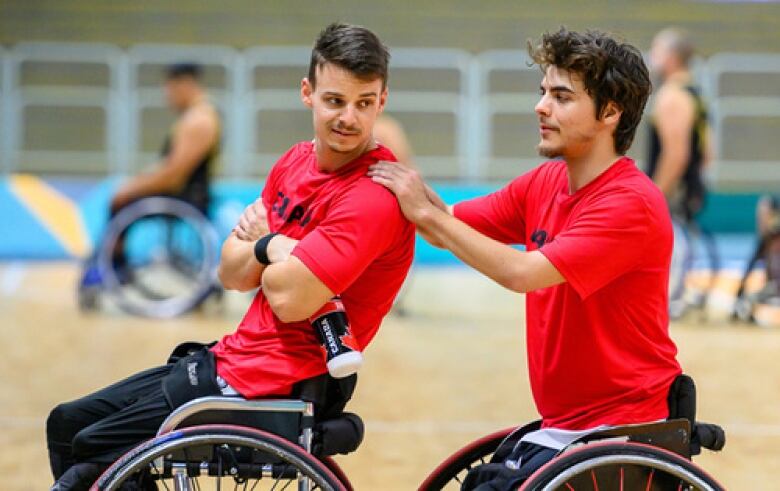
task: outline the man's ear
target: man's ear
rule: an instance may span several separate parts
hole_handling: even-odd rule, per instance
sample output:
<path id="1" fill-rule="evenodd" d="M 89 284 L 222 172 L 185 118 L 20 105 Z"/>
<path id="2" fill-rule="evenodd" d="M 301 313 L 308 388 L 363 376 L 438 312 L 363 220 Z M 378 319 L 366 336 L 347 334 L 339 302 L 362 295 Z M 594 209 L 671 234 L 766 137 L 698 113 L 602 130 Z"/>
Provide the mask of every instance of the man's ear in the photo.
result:
<path id="1" fill-rule="evenodd" d="M 301 82 L 301 100 L 308 108 L 312 108 L 312 97 L 314 90 L 308 78 L 303 78 Z"/>
<path id="2" fill-rule="evenodd" d="M 378 107 L 379 109 L 378 114 L 382 114 L 384 110 L 387 101 L 388 95 L 388 89 L 389 88 L 385 87 L 380 94 Z"/>
<path id="3" fill-rule="evenodd" d="M 605 125 L 617 127 L 621 117 L 622 113 L 622 109 L 613 101 L 609 101 L 602 110 L 601 115 L 601 120 Z"/>

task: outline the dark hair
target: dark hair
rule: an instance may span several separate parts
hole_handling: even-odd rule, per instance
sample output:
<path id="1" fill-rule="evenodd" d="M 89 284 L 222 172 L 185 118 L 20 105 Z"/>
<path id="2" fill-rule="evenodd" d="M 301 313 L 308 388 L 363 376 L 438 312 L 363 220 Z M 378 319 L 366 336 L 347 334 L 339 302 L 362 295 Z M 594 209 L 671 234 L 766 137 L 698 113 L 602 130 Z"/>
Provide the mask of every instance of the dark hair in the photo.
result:
<path id="1" fill-rule="evenodd" d="M 198 64 L 190 62 L 182 62 L 169 65 L 166 69 L 165 73 L 168 80 L 184 78 L 185 77 L 190 77 L 196 79 L 196 80 L 200 78 L 202 74 L 202 67 Z"/>
<path id="2" fill-rule="evenodd" d="M 308 79 L 313 88 L 316 83 L 316 70 L 327 63 L 331 63 L 352 73 L 359 79 L 369 81 L 381 79 L 383 88 L 386 86 L 388 77 L 388 64 L 390 56 L 388 50 L 374 33 L 364 27 L 338 23 L 328 25 L 319 35 L 312 50 L 308 74 Z"/>
<path id="3" fill-rule="evenodd" d="M 583 34 L 571 31 L 563 27 L 557 32 L 544 34 L 538 45 L 528 42 L 528 50 L 532 59 L 545 72 L 548 67 L 553 66 L 577 74 L 581 77 L 586 90 L 594 101 L 596 108 L 596 118 L 601 119 L 603 111 L 610 100 L 623 111 L 613 136 L 615 149 L 618 154 L 625 154 L 631 145 L 652 87 L 647 68 L 639 51 L 632 45 L 618 41 L 606 34 L 598 31 L 587 31 Z"/>

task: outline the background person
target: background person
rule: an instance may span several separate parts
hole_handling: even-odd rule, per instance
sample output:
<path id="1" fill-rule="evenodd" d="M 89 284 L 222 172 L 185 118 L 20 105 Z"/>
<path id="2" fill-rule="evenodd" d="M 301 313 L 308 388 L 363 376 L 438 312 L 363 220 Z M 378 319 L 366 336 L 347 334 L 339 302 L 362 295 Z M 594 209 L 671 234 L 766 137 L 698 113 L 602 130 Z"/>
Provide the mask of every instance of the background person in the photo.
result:
<path id="1" fill-rule="evenodd" d="M 660 80 L 651 111 L 648 167 L 647 172 L 665 195 L 673 213 L 686 221 L 691 221 L 701 210 L 704 204 L 706 192 L 703 174 L 705 168 L 711 160 L 710 133 L 707 121 L 707 110 L 699 89 L 695 85 L 689 66 L 694 52 L 694 46 L 688 35 L 679 29 L 669 28 L 659 32 L 653 40 L 650 55 L 651 69 Z"/>
<path id="2" fill-rule="evenodd" d="M 119 186 L 111 200 L 109 214 L 111 218 L 128 205 L 142 198 L 153 196 L 170 196 L 178 198 L 192 205 L 206 215 L 209 204 L 209 190 L 212 168 L 219 152 L 221 129 L 219 114 L 200 82 L 202 70 L 199 65 L 191 63 L 180 63 L 169 66 L 166 71 L 165 94 L 169 108 L 179 116 L 163 142 L 159 161 L 148 171 L 133 177 Z M 87 262 L 80 284 L 80 288 L 98 287 L 102 281 L 96 262 L 99 244 Z M 120 279 L 125 279 L 124 268 L 126 261 L 122 239 L 113 252 L 113 262 Z"/>

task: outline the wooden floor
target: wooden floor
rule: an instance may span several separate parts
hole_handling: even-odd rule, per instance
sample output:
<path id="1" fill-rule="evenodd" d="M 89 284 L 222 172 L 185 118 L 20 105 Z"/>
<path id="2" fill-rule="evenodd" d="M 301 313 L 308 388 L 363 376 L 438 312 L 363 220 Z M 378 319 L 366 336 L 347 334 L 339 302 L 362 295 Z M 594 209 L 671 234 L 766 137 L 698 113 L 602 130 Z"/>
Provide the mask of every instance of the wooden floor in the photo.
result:
<path id="1" fill-rule="evenodd" d="M 389 317 L 366 355 L 367 360 L 351 409 L 364 417 L 367 433 L 363 446 L 355 454 L 338 459 L 358 490 L 412 490 L 441 459 L 468 441 L 496 429 L 533 419 L 535 414 L 528 386 L 522 330 L 522 298 L 505 292 L 465 270 L 417 270 L 403 303 L 410 315 Z M 141 369 L 160 363 L 173 345 L 182 340 L 212 340 L 233 329 L 250 299 L 231 295 L 223 312 L 213 310 L 166 322 L 145 321 L 112 311 L 86 316 L 75 309 L 75 265 L 68 263 L 0 263 L 0 339 L 3 345 L 0 361 L 0 490 L 41 490 L 51 484 L 44 441 L 44 422 L 49 410 L 59 401 L 72 399 Z M 696 378 L 699 389 L 699 418 L 722 424 L 728 432 L 728 444 L 722 454 L 706 454 L 695 460 L 731 490 L 780 489 L 780 355 L 780 330 L 690 320 L 671 326 L 685 370 Z"/>

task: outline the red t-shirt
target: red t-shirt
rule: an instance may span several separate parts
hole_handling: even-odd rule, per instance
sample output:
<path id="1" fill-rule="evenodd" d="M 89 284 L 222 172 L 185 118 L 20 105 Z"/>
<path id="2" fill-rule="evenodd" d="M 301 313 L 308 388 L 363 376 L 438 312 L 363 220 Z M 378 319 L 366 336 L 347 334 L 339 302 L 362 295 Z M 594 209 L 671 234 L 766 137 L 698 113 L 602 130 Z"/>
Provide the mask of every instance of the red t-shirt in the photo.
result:
<path id="1" fill-rule="evenodd" d="M 646 422 L 668 418 L 667 395 L 672 381 L 682 371 L 676 359 L 676 347 L 668 332 L 668 279 L 673 237 L 668 208 L 660 191 L 635 165 L 631 159 L 623 157 L 584 188 L 570 195 L 566 163 L 553 160 L 520 177 L 495 193 L 459 204 L 454 209 L 455 216 L 479 231 L 501 242 L 525 244 L 528 251 L 540 250 L 566 279 L 566 283 L 528 293 L 526 299 L 528 364 L 532 392 L 545 427 L 568 429 L 586 429 L 603 424 L 613 425 Z"/>
<path id="2" fill-rule="evenodd" d="M 366 176 L 367 166 L 380 160 L 395 161 L 393 153 L 381 146 L 364 154 L 334 173 L 325 173 L 318 170 L 313 143 L 304 142 L 296 145 L 280 158 L 269 174 L 261 196 L 267 209 L 270 230 L 301 241 L 291 253 L 302 261 L 330 290 L 341 295 L 353 334 L 362 350 L 372 340 L 403 282 L 413 259 L 414 227 L 403 217 L 396 199 L 389 191 Z M 268 395 L 287 395 L 296 382 L 324 373 L 327 369 L 314 329 L 308 322 L 283 323 L 274 314 L 260 289 L 236 331 L 224 337 L 212 350 L 216 357 L 218 374 L 244 396 L 250 398 Z"/>

